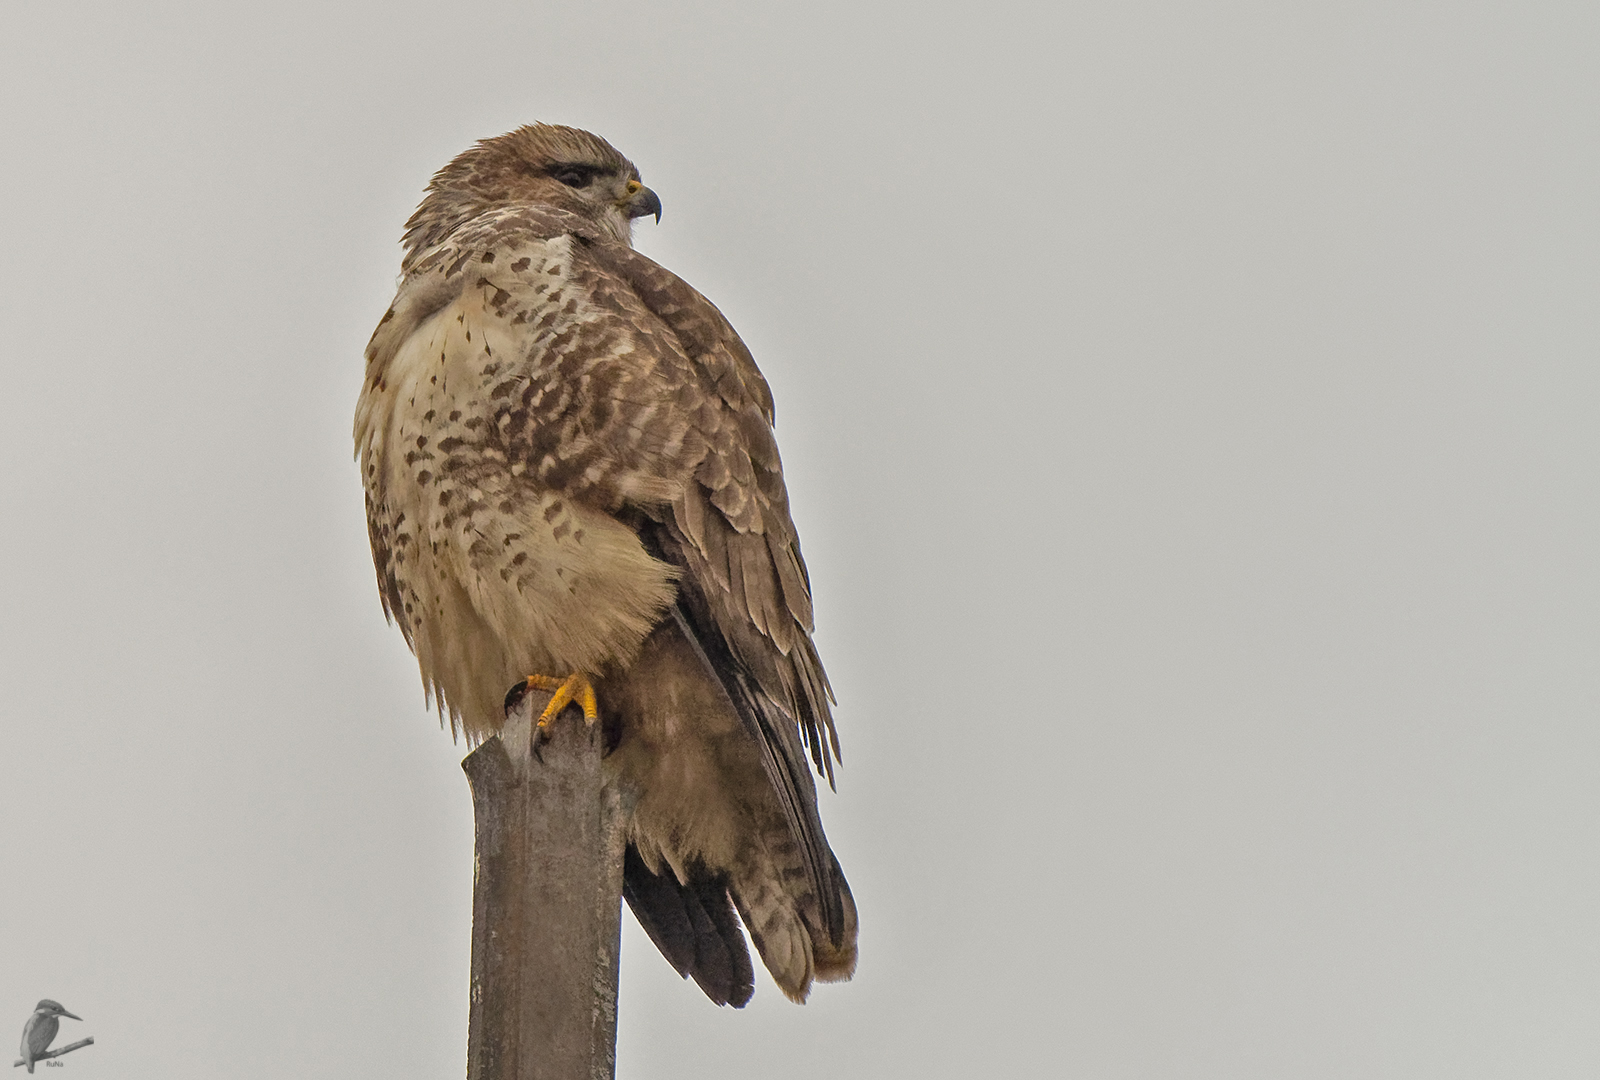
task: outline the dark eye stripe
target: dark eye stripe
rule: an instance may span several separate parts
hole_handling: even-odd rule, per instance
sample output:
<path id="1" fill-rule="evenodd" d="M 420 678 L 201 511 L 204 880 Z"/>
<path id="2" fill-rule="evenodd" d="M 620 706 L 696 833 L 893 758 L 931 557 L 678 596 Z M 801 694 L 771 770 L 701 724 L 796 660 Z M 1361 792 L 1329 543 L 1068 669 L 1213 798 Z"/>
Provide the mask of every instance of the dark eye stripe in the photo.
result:
<path id="1" fill-rule="evenodd" d="M 565 185 L 576 188 L 587 187 L 603 170 L 596 166 L 580 164 L 565 163 L 550 167 L 549 175 Z"/>

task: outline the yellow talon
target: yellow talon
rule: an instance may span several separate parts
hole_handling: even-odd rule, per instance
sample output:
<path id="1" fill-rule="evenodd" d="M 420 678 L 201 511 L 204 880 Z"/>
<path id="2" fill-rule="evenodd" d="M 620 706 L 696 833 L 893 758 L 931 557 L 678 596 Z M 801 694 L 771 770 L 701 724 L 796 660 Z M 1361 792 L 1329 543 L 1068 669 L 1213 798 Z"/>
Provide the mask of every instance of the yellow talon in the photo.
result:
<path id="1" fill-rule="evenodd" d="M 549 691 L 553 694 L 537 721 L 537 726 L 542 729 L 547 728 L 568 704 L 577 703 L 583 712 L 585 723 L 592 726 L 599 718 L 595 688 L 584 672 L 575 672 L 565 679 L 540 675 L 529 675 L 524 682 L 528 688 Z"/>

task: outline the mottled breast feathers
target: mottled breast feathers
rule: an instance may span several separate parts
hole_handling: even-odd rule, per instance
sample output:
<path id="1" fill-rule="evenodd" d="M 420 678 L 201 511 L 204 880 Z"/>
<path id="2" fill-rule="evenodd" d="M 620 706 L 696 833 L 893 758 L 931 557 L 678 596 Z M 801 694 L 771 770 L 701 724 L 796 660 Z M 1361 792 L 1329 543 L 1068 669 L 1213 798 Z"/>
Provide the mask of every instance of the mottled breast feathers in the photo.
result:
<path id="1" fill-rule="evenodd" d="M 520 204 L 489 211 L 455 229 L 443 243 L 409 257 L 397 299 L 372 337 L 356 426 L 373 552 L 386 611 L 403 629 L 439 702 L 475 741 L 497 730 L 499 685 L 485 690 L 450 683 L 452 664 L 467 672 L 602 669 L 624 663 L 674 602 L 719 632 L 723 644 L 752 682 L 751 691 L 779 707 L 804 734 L 813 762 L 830 777 L 837 752 L 827 682 L 814 647 L 809 582 L 790 515 L 775 438 L 771 391 L 731 325 L 711 303 L 675 275 L 567 211 Z M 538 620 L 561 624 L 564 655 L 466 656 L 472 649 L 506 652 L 506 632 L 491 646 L 464 627 L 461 641 L 430 641 L 419 603 L 447 604 L 451 588 L 473 591 L 473 580 L 518 581 L 525 537 L 514 523 L 532 504 L 552 528 L 542 535 L 541 564 L 561 568 L 550 580 L 525 582 L 539 602 L 502 615 L 531 641 L 549 640 Z M 574 595 L 567 573 L 617 595 L 614 610 L 586 616 L 562 604 L 561 591 Z M 438 529 L 459 531 L 465 556 L 433 550 Z M 468 565 L 428 569 L 431 558 L 463 558 Z M 503 604 L 483 593 L 465 606 Z"/>

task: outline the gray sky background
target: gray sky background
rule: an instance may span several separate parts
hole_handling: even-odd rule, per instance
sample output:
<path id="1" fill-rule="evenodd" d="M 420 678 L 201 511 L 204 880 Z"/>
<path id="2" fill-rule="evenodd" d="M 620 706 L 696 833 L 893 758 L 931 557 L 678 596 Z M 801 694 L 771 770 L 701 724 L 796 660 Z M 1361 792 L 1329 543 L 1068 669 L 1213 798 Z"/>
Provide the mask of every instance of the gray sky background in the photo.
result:
<path id="1" fill-rule="evenodd" d="M 88 1018 L 62 1037 L 96 1036 L 62 1074 L 123 1080 L 463 1075 L 472 851 L 470 800 L 456 747 L 424 708 L 414 664 L 377 605 L 349 431 L 364 343 L 393 292 L 400 230 L 431 172 L 472 141 L 539 118 L 592 128 L 633 158 L 666 207 L 638 245 L 708 294 L 738 326 L 772 382 L 792 498 L 816 585 L 820 645 L 839 696 L 846 768 L 822 813 L 863 912 L 860 975 L 792 1007 L 764 975 L 747 1011 L 715 1010 L 625 921 L 619 1074 L 625 1077 L 1591 1077 L 1600 1069 L 1600 506 L 1596 506 L 1600 320 L 1600 9 L 1592 3 L 633 4 L 81 4 L 11 4 L 0 41 L 0 317 L 0 711 L 0 1037 L 46 995 Z"/>

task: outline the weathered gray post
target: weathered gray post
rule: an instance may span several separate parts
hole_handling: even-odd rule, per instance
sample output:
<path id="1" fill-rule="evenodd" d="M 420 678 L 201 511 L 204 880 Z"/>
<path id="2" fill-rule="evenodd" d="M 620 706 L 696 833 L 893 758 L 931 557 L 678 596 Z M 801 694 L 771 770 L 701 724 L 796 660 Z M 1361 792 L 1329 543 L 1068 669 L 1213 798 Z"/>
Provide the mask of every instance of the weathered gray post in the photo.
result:
<path id="1" fill-rule="evenodd" d="M 601 725 L 586 727 L 575 708 L 558 717 L 537 761 L 532 755 L 533 720 L 548 702 L 548 694 L 530 691 L 518 706 L 501 736 L 486 741 L 462 761 L 474 799 L 476 830 L 468 1058 L 468 1080 L 610 1080 L 614 1077 L 623 854 L 625 844 L 619 794 L 603 781 Z"/>

